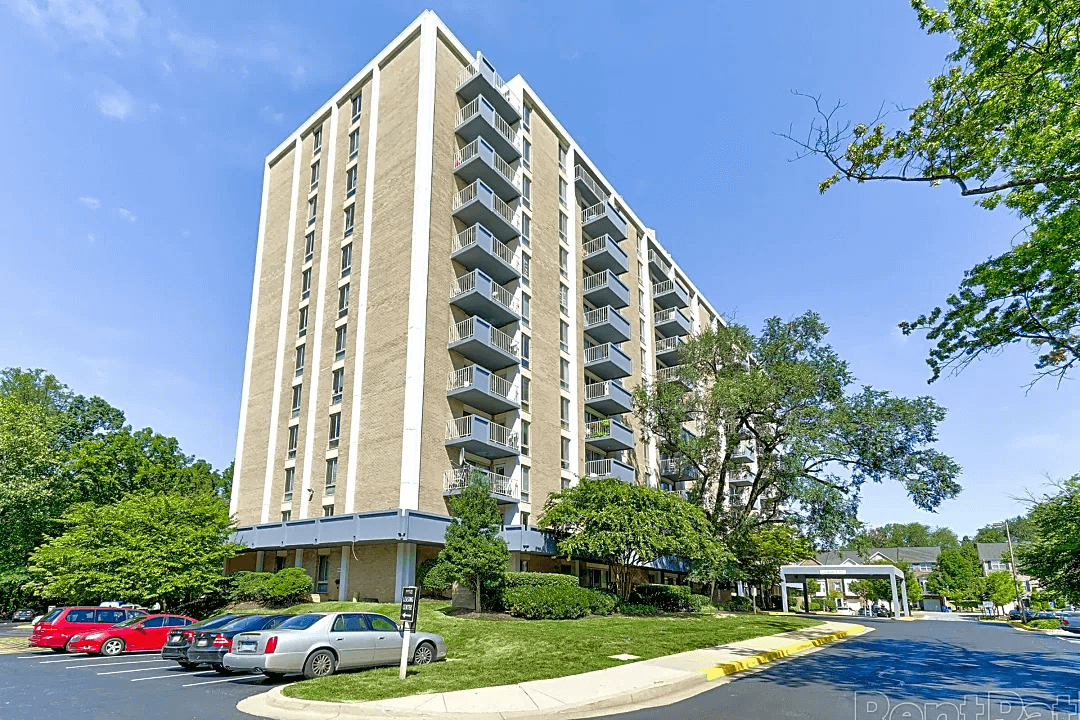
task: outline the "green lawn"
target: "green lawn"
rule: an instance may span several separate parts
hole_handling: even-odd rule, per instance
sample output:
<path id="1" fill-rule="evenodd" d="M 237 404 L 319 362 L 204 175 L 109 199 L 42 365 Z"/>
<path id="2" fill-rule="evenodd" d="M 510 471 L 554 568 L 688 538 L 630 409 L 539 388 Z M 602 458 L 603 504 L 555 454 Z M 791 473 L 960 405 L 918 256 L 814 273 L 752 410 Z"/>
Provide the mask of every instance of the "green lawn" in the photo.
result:
<path id="1" fill-rule="evenodd" d="M 448 662 L 410 668 L 406 680 L 399 680 L 397 667 L 356 671 L 291 685 L 284 690 L 287 696 L 312 700 L 360 701 L 508 684 L 570 675 L 624 664 L 607 656 L 628 652 L 645 659 L 813 626 L 821 623 L 791 616 L 699 614 L 687 617 L 598 617 L 561 621 L 492 620 L 470 619 L 446 615 L 449 603 L 423 601 L 420 606 L 418 630 L 441 634 L 448 644 Z M 324 603 L 291 607 L 290 612 L 341 610 L 375 611 L 397 618 L 398 604 Z"/>

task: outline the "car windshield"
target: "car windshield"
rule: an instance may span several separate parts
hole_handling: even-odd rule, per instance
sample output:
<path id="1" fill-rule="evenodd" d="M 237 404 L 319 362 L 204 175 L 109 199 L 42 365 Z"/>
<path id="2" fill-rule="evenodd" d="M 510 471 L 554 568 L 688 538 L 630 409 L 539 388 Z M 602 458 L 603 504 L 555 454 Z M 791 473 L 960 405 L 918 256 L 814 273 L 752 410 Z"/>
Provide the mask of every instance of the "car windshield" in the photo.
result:
<path id="1" fill-rule="evenodd" d="M 242 631 L 259 628 L 264 622 L 267 616 L 259 615 L 253 615 L 236 619 L 220 629 L 227 631 Z"/>
<path id="2" fill-rule="evenodd" d="M 43 618 L 42 622 L 51 622 L 57 618 L 63 611 L 62 607 L 51 612 L 44 618 Z"/>
<path id="3" fill-rule="evenodd" d="M 304 614 L 289 619 L 277 627 L 281 630 L 290 629 L 297 629 L 302 630 L 310 627 L 325 616 L 314 614 Z"/>
<path id="4" fill-rule="evenodd" d="M 232 622 L 239 618 L 235 615 L 226 615 L 221 617 L 205 619 L 188 627 L 189 630 L 197 630 L 219 628 Z"/>
<path id="5" fill-rule="evenodd" d="M 115 624 L 113 627 L 117 627 L 121 628 L 126 627 L 130 627 L 140 622 L 145 618 L 141 617 L 133 617 Z"/>

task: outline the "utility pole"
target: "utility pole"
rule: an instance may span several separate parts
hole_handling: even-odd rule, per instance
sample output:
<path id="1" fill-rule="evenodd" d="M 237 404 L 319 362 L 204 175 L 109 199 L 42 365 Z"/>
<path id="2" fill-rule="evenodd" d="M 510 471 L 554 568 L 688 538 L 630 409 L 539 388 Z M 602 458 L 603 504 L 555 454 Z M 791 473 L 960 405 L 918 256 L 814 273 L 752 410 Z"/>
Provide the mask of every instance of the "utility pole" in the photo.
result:
<path id="1" fill-rule="evenodd" d="M 1019 585 L 1016 575 L 1015 563 L 1016 563 L 1008 520 L 1003 521 L 1005 522 L 994 524 L 998 526 L 1003 524 L 1006 530 L 1007 540 L 1009 548 L 1010 558 L 1009 562 L 1012 579 L 1013 579 L 1016 602 L 1016 610 L 1022 613 Z"/>

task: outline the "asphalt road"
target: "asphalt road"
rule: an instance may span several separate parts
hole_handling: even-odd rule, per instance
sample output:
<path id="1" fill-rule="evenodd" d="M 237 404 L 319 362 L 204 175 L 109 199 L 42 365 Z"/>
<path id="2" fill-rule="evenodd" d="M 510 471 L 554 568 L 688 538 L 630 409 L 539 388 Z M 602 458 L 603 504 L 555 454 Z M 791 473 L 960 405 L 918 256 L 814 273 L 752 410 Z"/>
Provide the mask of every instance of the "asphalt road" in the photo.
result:
<path id="1" fill-rule="evenodd" d="M 608 717 L 628 720 L 708 719 L 773 720 L 784 718 L 879 720 L 1022 720 L 1032 719 L 1077 720 L 1080 716 L 1080 636 L 1062 637 L 1021 631 L 1005 625 L 927 620 L 910 622 L 858 618 L 861 623 L 874 627 L 873 632 L 749 673 L 677 704 Z"/>

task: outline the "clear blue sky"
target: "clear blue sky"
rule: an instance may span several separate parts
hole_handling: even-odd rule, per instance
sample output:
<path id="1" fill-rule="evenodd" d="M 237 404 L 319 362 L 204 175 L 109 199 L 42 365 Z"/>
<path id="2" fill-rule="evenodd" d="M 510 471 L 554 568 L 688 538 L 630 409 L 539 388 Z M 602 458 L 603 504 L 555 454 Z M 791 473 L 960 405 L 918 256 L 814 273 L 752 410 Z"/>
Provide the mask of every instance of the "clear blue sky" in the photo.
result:
<path id="1" fill-rule="evenodd" d="M 867 487 L 862 518 L 869 523 L 916 520 L 951 526 L 962 534 L 1021 509 L 1011 497 L 1041 487 L 1044 472 L 1059 478 L 1080 470 L 1080 396 L 1074 384 L 1042 384 L 1026 395 L 1033 357 L 1021 347 L 928 387 L 924 340 L 900 336 L 895 324 L 939 304 L 974 262 L 1007 248 L 1019 226 L 1007 213 L 978 210 L 948 187 L 842 186 L 821 197 L 815 187 L 827 168 L 812 160 L 789 163 L 795 149 L 773 132 L 805 128 L 812 108 L 789 93 L 796 89 L 846 101 L 851 116 L 865 120 L 885 100 L 910 106 L 925 97 L 925 81 L 941 69 L 948 42 L 924 36 L 906 3 L 832 2 L 826 11 L 813 3 L 526 2 L 457 0 L 432 6 L 467 46 L 485 51 L 506 78 L 521 72 L 718 308 L 757 329 L 764 318 L 818 310 L 833 328 L 831 339 L 862 382 L 908 395 L 930 393 L 949 409 L 939 447 L 962 463 L 965 492 L 934 515 L 916 511 L 896 487 Z M 0 190 L 0 306 L 6 308 L 0 366 L 44 367 L 83 394 L 98 394 L 125 411 L 131 424 L 176 436 L 186 450 L 223 467 L 233 458 L 264 156 L 428 5 L 392 0 L 358 3 L 143 3 L 138 0 L 0 0 L 0 135 L 7 141 Z"/>

